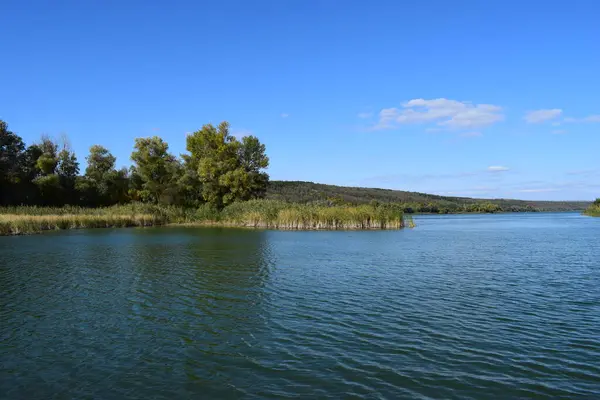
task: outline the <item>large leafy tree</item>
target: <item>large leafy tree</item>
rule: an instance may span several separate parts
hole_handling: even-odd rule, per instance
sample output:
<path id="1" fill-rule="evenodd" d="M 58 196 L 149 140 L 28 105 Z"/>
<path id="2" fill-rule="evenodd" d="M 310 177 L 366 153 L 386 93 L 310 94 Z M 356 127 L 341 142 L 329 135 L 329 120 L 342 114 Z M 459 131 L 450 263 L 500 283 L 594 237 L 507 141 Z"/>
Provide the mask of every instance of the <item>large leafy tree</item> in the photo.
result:
<path id="1" fill-rule="evenodd" d="M 88 158 L 86 156 L 87 164 L 85 175 L 89 178 L 98 182 L 102 180 L 107 174 L 115 169 L 116 159 L 110 152 L 108 149 L 100 145 L 94 145 L 90 147 Z"/>
<path id="2" fill-rule="evenodd" d="M 37 171 L 37 176 L 32 181 L 38 189 L 39 199 L 40 203 L 46 205 L 59 205 L 63 203 L 63 199 L 64 193 L 60 178 L 57 169 L 59 163 L 58 152 L 59 145 L 47 135 L 43 135 L 40 142 L 36 145 L 39 150 L 39 156 L 34 164 Z"/>
<path id="3" fill-rule="evenodd" d="M 79 172 L 79 165 L 75 153 L 71 150 L 66 137 L 63 141 L 62 149 L 57 155 L 58 162 L 57 165 L 56 172 L 59 178 L 60 184 L 63 190 L 63 201 L 68 204 L 72 204 L 78 201 L 75 188 L 76 182 Z"/>
<path id="4" fill-rule="evenodd" d="M 187 154 L 183 154 L 181 159 L 183 159 L 181 175 L 177 182 L 180 201 L 184 205 L 194 207 L 198 206 L 204 202 L 202 191 L 202 183 L 198 174 L 198 163 L 194 161 L 192 157 Z"/>
<path id="5" fill-rule="evenodd" d="M 205 125 L 200 129 L 187 137 L 187 150 L 191 153 L 186 162 L 190 169 L 196 169 L 198 178 L 202 184 L 202 195 L 204 200 L 217 208 L 221 208 L 235 201 L 264 196 L 268 182 L 268 175 L 261 170 L 268 167 L 269 161 L 265 154 L 265 146 L 255 137 L 251 136 L 243 138 L 241 142 L 230 134 L 228 122 L 222 122 L 217 128 L 210 124 Z"/>
<path id="6" fill-rule="evenodd" d="M 90 147 L 90 152 L 86 159 L 88 164 L 83 177 L 78 177 L 76 185 L 77 189 L 80 194 L 82 203 L 89 206 L 108 205 L 126 201 L 128 188 L 128 178 L 127 169 L 115 170 L 116 158 L 105 147 L 98 145 L 94 145 Z"/>
<path id="7" fill-rule="evenodd" d="M 231 192 L 228 182 L 234 182 L 235 176 L 224 178 L 226 174 L 230 173 L 238 167 L 238 154 L 239 142 L 229 132 L 229 126 L 228 122 L 223 122 L 217 128 L 210 124 L 204 125 L 201 130 L 195 132 L 187 137 L 187 148 L 191 156 L 188 162 L 197 169 L 199 179 L 202 184 L 202 195 L 204 200 L 215 207 L 221 208 L 229 202 L 228 196 Z"/>
<path id="8" fill-rule="evenodd" d="M 157 203 L 161 203 L 172 204 L 178 201 L 177 182 L 181 174 L 181 165 L 177 158 L 168 152 L 168 144 L 159 137 L 155 136 L 148 138 L 137 138 L 135 142 L 135 149 L 131 156 L 131 158 L 135 165 L 132 172 L 136 177 L 140 186 L 140 197 L 145 200 Z"/>
<path id="9" fill-rule="evenodd" d="M 8 128 L 8 124 L 4 121 L 0 119 L 0 204 L 5 204 L 13 202 L 17 185 L 21 182 L 20 167 L 24 157 L 25 145 L 21 137 L 12 132 Z"/>
<path id="10" fill-rule="evenodd" d="M 266 155 L 266 149 L 264 144 L 261 144 L 257 137 L 253 136 L 247 136 L 242 138 L 242 143 L 239 149 L 239 158 L 241 166 L 248 176 L 248 186 L 243 200 L 247 200 L 251 198 L 257 198 L 264 197 L 268 185 L 269 175 L 263 171 L 269 167 L 269 159 Z"/>

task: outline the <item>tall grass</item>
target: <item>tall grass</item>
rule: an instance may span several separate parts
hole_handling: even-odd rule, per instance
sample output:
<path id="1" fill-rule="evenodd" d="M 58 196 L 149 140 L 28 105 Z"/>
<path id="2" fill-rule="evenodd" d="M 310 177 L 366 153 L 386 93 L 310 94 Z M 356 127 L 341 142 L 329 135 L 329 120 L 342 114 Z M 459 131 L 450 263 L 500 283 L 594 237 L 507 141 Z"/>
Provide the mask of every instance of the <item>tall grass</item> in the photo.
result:
<path id="1" fill-rule="evenodd" d="M 221 224 L 228 225 L 293 230 L 302 230 L 325 229 L 333 230 L 342 229 L 397 229 L 404 226 L 402 209 L 390 205 L 372 206 L 368 205 L 348 206 L 331 206 L 311 204 L 292 204 L 274 200 L 252 200 L 245 202 L 235 203 L 225 208 L 219 215 Z"/>
<path id="2" fill-rule="evenodd" d="M 401 207 L 388 204 L 381 205 L 331 206 L 320 204 L 294 204 L 273 200 L 252 200 L 232 204 L 220 211 L 205 205 L 195 209 L 189 209 L 173 206 L 162 206 L 137 203 L 94 209 L 67 206 L 59 208 L 43 207 L 14 207 L 0 208 L 0 235 L 35 233 L 48 230 L 108 227 L 151 226 L 171 223 L 178 224 L 184 223 L 189 224 L 231 226 L 294 230 L 305 230 L 326 229 L 330 230 L 349 229 L 398 229 L 404 226 L 404 215 Z M 409 226 L 413 227 L 414 223 L 409 219 Z"/>
<path id="3" fill-rule="evenodd" d="M 591 216 L 600 217 L 600 201 L 599 203 L 597 199 L 596 203 L 593 204 L 585 210 L 584 214 Z"/>
<path id="4" fill-rule="evenodd" d="M 88 208 L 76 206 L 52 207 L 25 206 L 9 207 L 0 207 L 0 215 L 6 214 L 15 215 L 41 216 L 48 215 L 77 215 L 116 216 L 134 216 L 143 214 L 156 216 L 170 222 L 186 222 L 195 220 L 195 210 L 174 206 L 169 206 L 140 203 L 130 203 L 123 205 L 116 205 L 108 207 L 94 208 Z"/>
<path id="5" fill-rule="evenodd" d="M 30 215 L 8 214 L 0 214 L 0 235 L 12 235 L 38 233 L 42 231 L 53 230 L 87 228 L 128 227 L 141 226 L 151 226 L 164 224 L 166 221 L 159 216 L 146 214 L 128 215 L 69 214 L 51 215 Z"/>
<path id="6" fill-rule="evenodd" d="M 167 224 L 170 220 L 184 219 L 183 210 L 169 209 L 159 209 L 155 206 L 139 204 L 130 204 L 103 208 L 88 208 L 68 206 L 58 208 L 52 207 L 21 206 L 17 207 L 0 207 L 0 235 L 10 235 L 38 233 L 42 231 L 68 229 L 91 228 L 124 227 L 143 227 Z"/>

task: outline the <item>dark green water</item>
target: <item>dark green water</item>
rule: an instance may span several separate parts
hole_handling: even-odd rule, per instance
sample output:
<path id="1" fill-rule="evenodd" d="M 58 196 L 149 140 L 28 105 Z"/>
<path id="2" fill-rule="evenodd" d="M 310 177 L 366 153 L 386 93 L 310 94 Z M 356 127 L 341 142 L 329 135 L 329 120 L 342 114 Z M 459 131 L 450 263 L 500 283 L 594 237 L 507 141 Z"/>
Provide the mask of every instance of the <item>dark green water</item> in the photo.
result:
<path id="1" fill-rule="evenodd" d="M 161 399 L 234 398 L 454 398 L 458 399 L 527 398 L 600 399 L 600 220 L 572 214 L 517 214 L 513 215 L 420 217 L 415 230 L 364 232 L 289 232 L 216 229 L 170 228 L 73 231 L 26 237 L 0 237 L 0 397 L 8 399 Z"/>

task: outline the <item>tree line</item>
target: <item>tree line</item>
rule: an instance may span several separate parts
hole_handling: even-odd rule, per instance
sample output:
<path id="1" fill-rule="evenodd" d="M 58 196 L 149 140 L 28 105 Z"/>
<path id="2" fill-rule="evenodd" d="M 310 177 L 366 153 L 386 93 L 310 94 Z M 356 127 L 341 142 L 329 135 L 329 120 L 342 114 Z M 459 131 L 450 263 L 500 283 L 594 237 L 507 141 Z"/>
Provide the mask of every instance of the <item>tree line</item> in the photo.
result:
<path id="1" fill-rule="evenodd" d="M 228 122 L 223 122 L 216 127 L 211 124 L 204 125 L 201 129 L 187 136 L 186 148 L 188 153 L 178 157 L 169 152 L 168 143 L 158 136 L 135 139 L 134 149 L 131 155 L 132 167 L 117 168 L 116 159 L 107 148 L 96 144 L 90 147 L 85 170 L 81 171 L 78 159 L 65 137 L 55 140 L 44 134 L 38 142 L 26 146 L 22 138 L 9 130 L 7 122 L 0 120 L 0 205 L 28 205 L 51 206 L 76 205 L 88 207 L 100 207 L 137 201 L 149 203 L 195 207 L 206 203 L 219 209 L 234 202 L 264 197 L 270 177 L 264 170 L 268 168 L 269 162 L 264 145 L 254 136 L 248 136 L 238 139 L 230 134 Z"/>
<path id="2" fill-rule="evenodd" d="M 347 187 L 300 181 L 282 181 L 270 180 L 266 198 L 295 203 L 325 202 L 331 204 L 369 204 L 374 201 L 380 203 L 395 203 L 402 204 L 405 213 L 455 213 L 472 212 L 476 213 L 489 212 L 521 212 L 544 211 L 569 211 L 582 210 L 589 206 L 589 202 L 581 201 L 529 201 L 509 199 L 480 199 L 464 197 L 454 197 L 387 189 L 359 187 Z"/>

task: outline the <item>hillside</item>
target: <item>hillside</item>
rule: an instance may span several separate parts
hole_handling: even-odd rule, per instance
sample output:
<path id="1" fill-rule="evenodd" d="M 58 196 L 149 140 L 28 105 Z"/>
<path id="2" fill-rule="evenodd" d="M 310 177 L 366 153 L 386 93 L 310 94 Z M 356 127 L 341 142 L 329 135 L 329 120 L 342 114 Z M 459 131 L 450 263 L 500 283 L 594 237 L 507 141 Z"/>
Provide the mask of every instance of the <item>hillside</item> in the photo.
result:
<path id="1" fill-rule="evenodd" d="M 575 211 L 583 210 L 589 206 L 592 202 L 572 201 L 533 201 L 502 199 L 479 199 L 464 197 L 452 197 L 413 192 L 385 189 L 338 186 L 299 181 L 271 181 L 267 191 L 267 198 L 282 200 L 290 202 L 305 203 L 319 201 L 328 201 L 358 204 L 368 203 L 375 201 L 382 203 L 404 203 L 406 212 L 447 212 L 492 211 Z M 489 209 L 478 209 L 485 206 Z M 490 207 L 491 203 L 496 207 Z"/>

